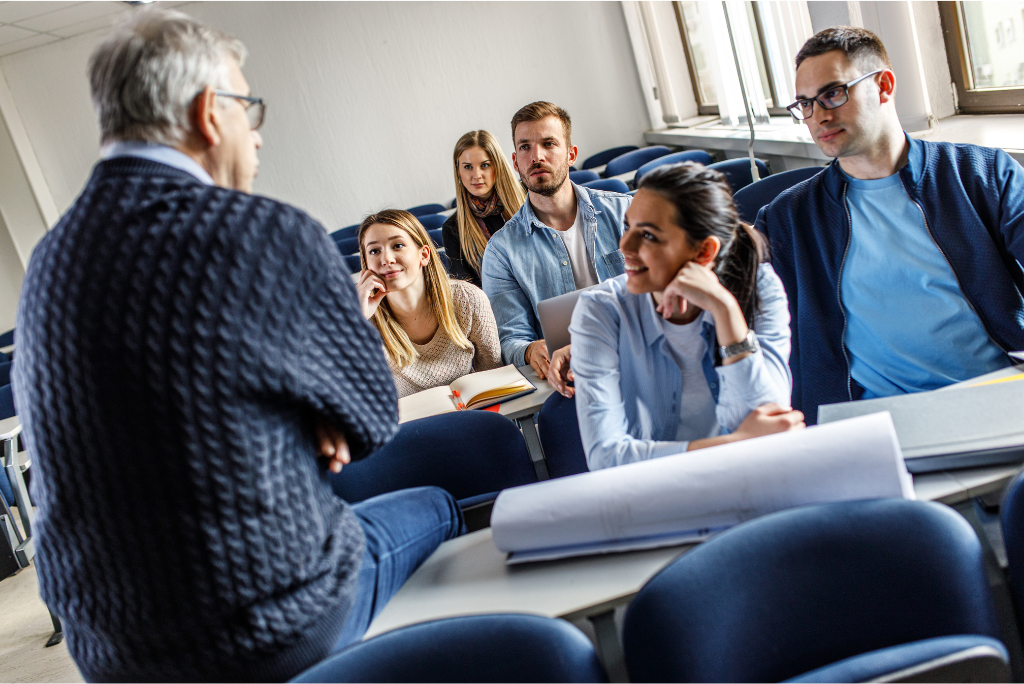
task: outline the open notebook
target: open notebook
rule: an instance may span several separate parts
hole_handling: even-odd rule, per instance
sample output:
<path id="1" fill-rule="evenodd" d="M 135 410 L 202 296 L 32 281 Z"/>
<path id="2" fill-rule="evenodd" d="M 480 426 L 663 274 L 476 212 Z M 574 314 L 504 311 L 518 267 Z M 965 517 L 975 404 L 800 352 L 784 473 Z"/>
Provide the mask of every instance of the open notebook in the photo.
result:
<path id="1" fill-rule="evenodd" d="M 399 423 L 458 410 L 483 408 L 533 392 L 537 388 L 519 372 L 513 364 L 492 370 L 470 373 L 454 381 L 449 385 L 429 389 L 399 399 Z"/>

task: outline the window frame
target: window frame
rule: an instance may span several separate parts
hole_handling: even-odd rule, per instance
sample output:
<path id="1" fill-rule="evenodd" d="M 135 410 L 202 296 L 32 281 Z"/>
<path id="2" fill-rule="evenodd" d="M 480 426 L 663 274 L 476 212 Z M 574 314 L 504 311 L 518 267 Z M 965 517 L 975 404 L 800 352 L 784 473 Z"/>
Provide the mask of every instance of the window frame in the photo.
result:
<path id="1" fill-rule="evenodd" d="M 975 89 L 969 87 L 972 83 L 967 42 L 968 38 L 964 30 L 964 26 L 961 3 L 956 1 L 939 1 L 938 4 L 950 73 L 953 80 L 956 99 L 956 110 L 958 114 L 985 114 L 1018 113 L 1024 112 L 1024 86 Z"/>

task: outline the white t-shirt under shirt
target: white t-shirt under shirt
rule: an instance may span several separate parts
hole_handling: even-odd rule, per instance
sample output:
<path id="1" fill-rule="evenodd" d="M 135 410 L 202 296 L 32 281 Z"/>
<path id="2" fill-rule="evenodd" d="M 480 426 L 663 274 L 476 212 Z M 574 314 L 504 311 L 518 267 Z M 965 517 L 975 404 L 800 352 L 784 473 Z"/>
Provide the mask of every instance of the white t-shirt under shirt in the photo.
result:
<path id="1" fill-rule="evenodd" d="M 575 283 L 576 290 L 596 285 L 599 281 L 594 264 L 588 255 L 585 237 L 581 223 L 583 210 L 577 205 L 576 217 L 572 226 L 567 230 L 558 232 L 567 251 Z"/>
<path id="2" fill-rule="evenodd" d="M 707 351 L 707 346 L 701 334 L 705 312 L 701 313 L 693 322 L 681 325 L 672 323 L 658 315 L 670 353 L 682 372 L 682 381 L 680 403 L 680 416 L 675 439 L 679 441 L 691 441 L 720 435 L 720 428 L 716 414 L 716 404 L 703 371 L 702 364 Z"/>

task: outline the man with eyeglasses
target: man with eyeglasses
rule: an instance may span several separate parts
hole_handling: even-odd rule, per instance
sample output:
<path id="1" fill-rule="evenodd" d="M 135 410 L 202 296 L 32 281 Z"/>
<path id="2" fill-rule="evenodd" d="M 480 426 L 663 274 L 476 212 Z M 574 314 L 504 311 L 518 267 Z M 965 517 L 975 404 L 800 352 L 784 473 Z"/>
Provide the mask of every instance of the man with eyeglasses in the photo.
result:
<path id="1" fill-rule="evenodd" d="M 935 389 L 1008 366 L 1010 351 L 1024 349 L 1024 192 L 1024 169 L 1002 150 L 915 140 L 904 133 L 895 108 L 896 78 L 882 42 L 868 30 L 838 26 L 819 32 L 804 45 L 796 57 L 796 101 L 788 109 L 804 122 L 821 151 L 836 159 L 822 172 L 782 194 L 758 214 L 757 227 L 769 238 L 773 265 L 785 285 L 790 302 L 793 346 L 791 365 L 794 378 L 793 405 L 813 423 L 822 404 Z"/>
<path id="2" fill-rule="evenodd" d="M 461 512 L 449 493 L 431 486 L 394 492 L 350 506 L 334 495 L 327 474 L 386 445 L 397 429 L 397 397 L 377 332 L 363 317 L 344 261 L 322 227 L 299 209 L 251 194 L 265 108 L 242 76 L 244 45 L 179 13 L 140 9 L 96 48 L 89 62 L 90 86 L 101 129 L 103 156 L 74 204 L 35 248 L 24 279 L 17 320 L 18 360 L 12 377 L 25 441 L 33 460 L 37 563 L 42 598 L 63 621 L 69 652 L 87 681 L 286 681 L 340 647 L 360 639 L 372 619 L 425 558 L 462 528 Z"/>

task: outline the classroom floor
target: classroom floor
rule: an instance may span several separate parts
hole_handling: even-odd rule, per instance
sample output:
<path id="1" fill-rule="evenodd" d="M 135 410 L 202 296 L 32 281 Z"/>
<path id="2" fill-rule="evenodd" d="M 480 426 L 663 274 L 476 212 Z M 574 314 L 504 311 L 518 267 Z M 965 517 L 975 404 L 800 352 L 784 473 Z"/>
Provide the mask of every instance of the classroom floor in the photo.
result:
<path id="1" fill-rule="evenodd" d="M 46 649 L 45 644 L 54 630 L 46 608 L 39 596 L 38 580 L 34 564 L 19 573 L 0 582 L 0 682 L 80 682 L 84 681 L 68 653 L 66 641 Z"/>

